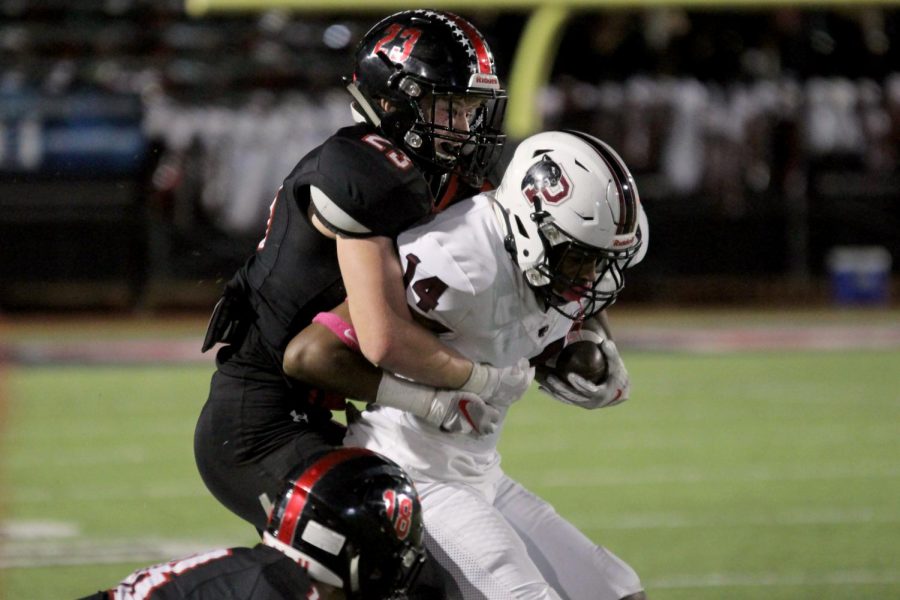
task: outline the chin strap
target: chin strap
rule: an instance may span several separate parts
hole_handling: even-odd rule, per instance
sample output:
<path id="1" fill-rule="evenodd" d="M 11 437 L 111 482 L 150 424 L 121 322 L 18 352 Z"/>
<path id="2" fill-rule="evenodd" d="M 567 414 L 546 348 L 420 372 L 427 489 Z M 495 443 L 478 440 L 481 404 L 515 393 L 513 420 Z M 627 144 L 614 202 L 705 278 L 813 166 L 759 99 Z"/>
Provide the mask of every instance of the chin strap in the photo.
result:
<path id="1" fill-rule="evenodd" d="M 268 532 L 263 533 L 262 543 L 275 549 L 281 552 L 305 568 L 312 579 L 342 589 L 344 584 L 338 575 L 313 558 L 290 545 L 283 542 Z"/>
<path id="2" fill-rule="evenodd" d="M 359 89 L 356 83 L 351 81 L 346 87 L 354 101 L 354 107 L 360 110 L 367 121 L 377 128 L 381 127 L 381 117 Z"/>
<path id="3" fill-rule="evenodd" d="M 512 227 L 509 213 L 494 197 L 493 202 L 495 212 L 502 220 L 505 226 L 505 234 L 503 242 L 505 250 L 511 254 L 513 259 L 516 260 L 516 254 L 517 250 L 515 240 L 512 231 Z"/>
<path id="4" fill-rule="evenodd" d="M 510 254 L 514 262 L 518 265 L 518 250 L 513 232 L 510 216 L 510 212 L 494 199 L 494 205 L 495 211 L 503 221 L 506 233 L 503 241 L 505 250 Z M 532 268 L 523 272 L 526 282 L 539 296 L 544 297 L 540 290 L 545 286 L 536 285 L 533 281 L 533 278 L 541 275 L 536 269 Z"/>

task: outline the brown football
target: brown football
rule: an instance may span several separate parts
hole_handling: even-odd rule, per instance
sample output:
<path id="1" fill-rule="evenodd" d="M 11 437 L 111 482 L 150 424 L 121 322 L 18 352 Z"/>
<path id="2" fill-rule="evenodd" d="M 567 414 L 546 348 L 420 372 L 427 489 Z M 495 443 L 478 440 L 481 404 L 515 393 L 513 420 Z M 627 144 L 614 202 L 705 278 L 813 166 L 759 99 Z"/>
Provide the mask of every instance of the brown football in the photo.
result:
<path id="1" fill-rule="evenodd" d="M 584 340 L 571 343 L 564 347 L 557 357 L 555 371 L 564 381 L 567 374 L 573 372 L 593 383 L 600 383 L 606 379 L 608 368 L 606 359 L 598 345 L 591 341 Z"/>

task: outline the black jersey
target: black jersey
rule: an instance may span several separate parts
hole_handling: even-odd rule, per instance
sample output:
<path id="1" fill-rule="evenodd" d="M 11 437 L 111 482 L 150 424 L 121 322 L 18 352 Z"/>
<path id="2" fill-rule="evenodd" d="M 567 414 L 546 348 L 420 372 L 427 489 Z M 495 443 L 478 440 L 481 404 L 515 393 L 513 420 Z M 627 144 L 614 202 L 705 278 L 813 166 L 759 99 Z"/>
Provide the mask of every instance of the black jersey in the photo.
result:
<path id="1" fill-rule="evenodd" d="M 282 491 L 284 477 L 295 467 L 307 465 L 342 442 L 344 432 L 332 421 L 332 411 L 345 408 L 345 399 L 288 377 L 283 371 L 284 351 L 291 338 L 311 323 L 317 313 L 331 310 L 346 298 L 334 241 L 315 228 L 310 219 L 311 210 L 342 236 L 394 236 L 434 211 L 434 200 L 425 176 L 406 155 L 366 124 L 342 129 L 304 157 L 285 180 L 272 205 L 266 235 L 255 252 L 232 279 L 214 311 L 203 347 L 225 342 L 217 355 L 217 369 L 212 378 L 209 397 L 195 428 L 194 450 L 198 468 L 208 489 L 225 506 L 261 530 L 269 517 L 259 498 L 275 498 Z M 442 201 L 456 191 L 449 187 Z"/>
<path id="2" fill-rule="evenodd" d="M 290 600 L 318 598 L 317 594 L 305 569 L 279 551 L 259 543 L 255 548 L 236 548 L 216 550 L 183 558 L 137 570 L 112 589 L 84 599 L 129 600 Z"/>
<path id="3" fill-rule="evenodd" d="M 367 229 L 365 233 L 344 231 L 335 226 L 341 235 L 393 236 L 431 212 L 433 202 L 423 175 L 403 153 L 365 124 L 342 129 L 304 157 L 285 180 L 272 205 L 265 237 L 238 275 L 262 338 L 268 347 L 275 367 L 280 371 L 283 350 L 291 337 L 308 324 L 318 312 L 330 310 L 345 298 L 334 241 L 321 234 L 310 222 L 310 185 L 317 186 L 338 208 Z"/>

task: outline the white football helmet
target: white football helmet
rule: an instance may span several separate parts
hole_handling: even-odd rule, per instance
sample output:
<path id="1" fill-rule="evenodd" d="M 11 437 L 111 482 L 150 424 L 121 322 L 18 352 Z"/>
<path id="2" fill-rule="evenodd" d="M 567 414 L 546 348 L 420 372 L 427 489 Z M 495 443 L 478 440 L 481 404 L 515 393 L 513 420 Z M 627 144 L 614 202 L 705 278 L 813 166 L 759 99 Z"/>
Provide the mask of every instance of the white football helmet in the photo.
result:
<path id="1" fill-rule="evenodd" d="M 619 155 L 607 144 L 587 134 L 575 131 L 551 131 L 530 136 L 518 146 L 496 193 L 496 199 L 504 214 L 507 232 L 505 243 L 530 286 L 554 308 L 577 299 L 581 304 L 580 316 L 589 316 L 612 304 L 624 286 L 623 271 L 639 252 L 642 242 L 639 224 L 642 212 L 637 187 L 631 174 Z M 585 270 L 577 265 L 588 265 L 586 272 L 596 275 L 592 282 L 583 280 Z M 583 273 L 579 279 L 571 278 L 573 270 Z"/>

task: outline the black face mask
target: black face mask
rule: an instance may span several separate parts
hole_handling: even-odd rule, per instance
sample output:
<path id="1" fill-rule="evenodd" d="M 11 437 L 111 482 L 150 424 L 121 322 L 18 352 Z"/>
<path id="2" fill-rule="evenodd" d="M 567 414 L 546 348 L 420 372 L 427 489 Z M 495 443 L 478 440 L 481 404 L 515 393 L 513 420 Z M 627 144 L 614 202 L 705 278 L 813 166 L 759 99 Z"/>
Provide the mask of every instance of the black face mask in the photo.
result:
<path id="1" fill-rule="evenodd" d="M 613 304 L 624 285 L 624 269 L 632 259 L 624 257 L 620 260 L 616 258 L 614 253 L 578 245 L 575 241 L 556 245 L 550 249 L 546 263 L 538 268 L 551 282 L 535 290 L 544 301 L 546 307 L 556 310 L 567 317 L 576 320 L 587 318 L 596 314 Z M 579 302 L 579 309 L 572 314 L 561 309 L 574 302 Z M 580 272 L 594 273 L 593 279 L 587 280 L 579 277 Z M 587 264 L 592 264 L 593 269 L 586 269 Z"/>

